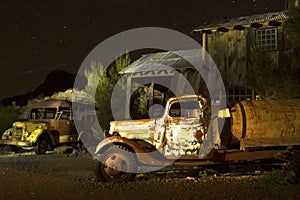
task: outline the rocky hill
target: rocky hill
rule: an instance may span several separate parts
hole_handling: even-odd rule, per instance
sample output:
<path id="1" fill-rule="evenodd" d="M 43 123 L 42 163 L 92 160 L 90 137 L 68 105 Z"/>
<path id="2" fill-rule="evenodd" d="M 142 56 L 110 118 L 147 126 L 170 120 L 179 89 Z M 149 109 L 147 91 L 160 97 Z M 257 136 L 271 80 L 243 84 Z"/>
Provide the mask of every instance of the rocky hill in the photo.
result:
<path id="1" fill-rule="evenodd" d="M 46 96 L 51 96 L 53 93 L 58 92 L 63 92 L 73 87 L 74 81 L 76 77 L 76 74 L 67 72 L 62 70 L 57 70 L 50 72 L 46 77 L 43 83 L 36 87 L 36 89 L 30 92 L 12 97 L 3 99 L 0 103 L 5 106 L 13 104 L 11 103 L 16 101 L 16 105 L 23 106 L 27 104 L 30 99 L 38 98 L 42 98 Z M 85 81 L 85 77 L 79 77 L 84 81 Z M 78 88 L 79 90 L 83 88 Z"/>

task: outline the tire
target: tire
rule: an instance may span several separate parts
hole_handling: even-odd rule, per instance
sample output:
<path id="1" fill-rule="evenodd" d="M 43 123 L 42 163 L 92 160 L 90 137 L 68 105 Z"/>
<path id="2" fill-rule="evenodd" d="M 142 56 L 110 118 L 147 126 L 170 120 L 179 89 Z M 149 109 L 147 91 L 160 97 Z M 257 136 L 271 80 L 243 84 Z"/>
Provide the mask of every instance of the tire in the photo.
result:
<path id="1" fill-rule="evenodd" d="M 11 146 L 12 151 L 15 153 L 19 153 L 21 149 L 19 147 L 15 146 Z"/>
<path id="2" fill-rule="evenodd" d="M 38 155 L 43 155 L 45 154 L 47 150 L 49 145 L 47 137 L 42 135 L 42 136 L 39 137 L 37 142 L 34 148 L 35 154 Z"/>
<path id="3" fill-rule="evenodd" d="M 114 182 L 127 182 L 134 181 L 135 179 L 136 174 L 137 170 L 137 161 L 136 157 L 133 153 L 128 151 L 128 149 L 118 145 L 114 145 L 106 150 L 103 154 L 101 154 L 95 162 L 95 173 L 97 181 L 101 181 L 101 182 L 105 181 Z"/>

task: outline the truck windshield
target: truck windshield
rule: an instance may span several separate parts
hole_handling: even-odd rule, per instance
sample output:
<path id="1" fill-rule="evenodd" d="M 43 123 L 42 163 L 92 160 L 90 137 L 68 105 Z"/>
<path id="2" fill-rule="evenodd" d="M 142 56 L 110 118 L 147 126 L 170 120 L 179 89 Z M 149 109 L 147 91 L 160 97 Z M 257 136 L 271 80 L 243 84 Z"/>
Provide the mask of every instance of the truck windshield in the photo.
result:
<path id="1" fill-rule="evenodd" d="M 201 110 L 200 105 L 198 101 L 188 101 L 186 102 L 177 102 L 172 104 L 170 108 L 169 115 L 171 117 L 176 117 L 193 118 L 199 118 L 201 114 Z"/>
<path id="2" fill-rule="evenodd" d="M 55 117 L 56 112 L 56 108 L 35 108 L 31 110 L 30 119 L 36 120 L 39 119 L 54 119 Z"/>
<path id="3" fill-rule="evenodd" d="M 57 119 L 60 120 L 71 120 L 71 111 L 69 107 L 60 107 L 58 112 L 58 116 Z"/>

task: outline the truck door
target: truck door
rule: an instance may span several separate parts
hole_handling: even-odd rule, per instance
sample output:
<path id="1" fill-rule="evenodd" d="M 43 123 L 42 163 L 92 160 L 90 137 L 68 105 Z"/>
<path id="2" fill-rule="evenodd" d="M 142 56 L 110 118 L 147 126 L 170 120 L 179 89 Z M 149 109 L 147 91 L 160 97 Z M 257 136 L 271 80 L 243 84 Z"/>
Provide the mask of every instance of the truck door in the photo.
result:
<path id="1" fill-rule="evenodd" d="M 200 103 L 195 98 L 190 100 L 181 102 L 175 102 L 170 104 L 169 111 L 166 122 L 166 128 L 164 154 L 168 158 L 183 156 L 196 156 L 201 146 L 204 131 L 200 125 L 201 107 Z"/>
<path id="2" fill-rule="evenodd" d="M 71 116 L 71 112 L 70 108 L 60 108 L 58 112 L 57 119 L 57 126 L 56 128 L 59 133 L 59 139 L 60 143 L 69 142 L 76 142 L 77 140 L 78 135 L 77 134 L 74 127 L 74 123 Z"/>

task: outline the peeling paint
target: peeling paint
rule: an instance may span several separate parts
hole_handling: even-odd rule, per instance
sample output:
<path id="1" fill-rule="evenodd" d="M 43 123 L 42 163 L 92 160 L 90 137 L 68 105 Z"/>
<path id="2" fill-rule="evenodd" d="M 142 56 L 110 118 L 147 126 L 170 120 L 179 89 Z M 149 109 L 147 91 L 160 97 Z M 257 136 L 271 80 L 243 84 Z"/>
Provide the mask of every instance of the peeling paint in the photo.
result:
<path id="1" fill-rule="evenodd" d="M 192 95 L 189 95 L 178 98 L 172 98 L 168 100 L 163 118 L 147 119 L 135 120 L 115 121 L 111 122 L 110 133 L 117 132 L 123 137 L 130 139 L 140 139 L 149 143 L 158 149 L 165 157 L 170 158 L 174 156 L 197 155 L 203 141 L 208 125 L 203 118 L 204 113 L 203 109 L 206 105 L 206 99 L 201 96 Z"/>

